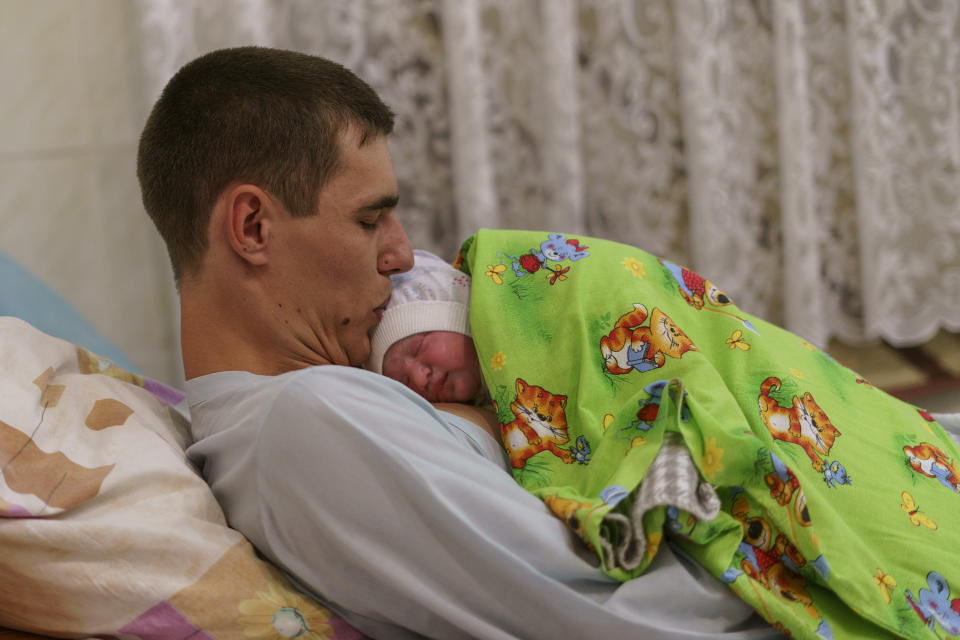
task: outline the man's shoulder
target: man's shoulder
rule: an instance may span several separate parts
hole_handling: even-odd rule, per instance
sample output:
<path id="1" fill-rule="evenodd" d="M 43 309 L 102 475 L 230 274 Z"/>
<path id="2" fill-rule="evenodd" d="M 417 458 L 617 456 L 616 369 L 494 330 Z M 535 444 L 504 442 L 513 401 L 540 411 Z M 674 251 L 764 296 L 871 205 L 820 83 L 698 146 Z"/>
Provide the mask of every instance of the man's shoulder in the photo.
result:
<path id="1" fill-rule="evenodd" d="M 284 374 L 271 381 L 257 381 L 264 387 L 254 393 L 259 399 L 256 407 L 250 407 L 251 426 L 255 427 L 257 451 L 273 460 L 295 457 L 306 452 L 332 448 L 346 456 L 365 451 L 368 456 L 373 449 L 396 450 L 395 438 L 415 438 L 435 440 L 445 431 L 446 424 L 429 403 L 396 381 L 364 370 L 328 365 Z M 236 397 L 236 402 L 248 402 L 247 398 Z"/>
<path id="2" fill-rule="evenodd" d="M 277 375 L 260 375 L 242 371 L 223 371 L 188 380 L 185 388 L 191 405 L 219 400 L 228 397 L 245 397 L 262 394 L 297 396 L 309 391 L 325 397 L 343 389 L 379 389 L 388 384 L 385 377 L 360 369 L 335 365 L 323 365 L 303 368 Z"/>
<path id="3" fill-rule="evenodd" d="M 268 413 L 275 418 L 278 414 L 291 415 L 307 412 L 312 416 L 321 416 L 329 422 L 357 423 L 362 422 L 374 425 L 382 425 L 394 420 L 408 420 L 423 422 L 428 416 L 436 419 L 436 413 L 430 403 L 400 383 L 384 376 L 363 369 L 331 365 L 325 365 L 289 372 L 269 381 L 260 381 L 264 386 L 260 397 L 269 400 L 270 406 Z"/>
<path id="4" fill-rule="evenodd" d="M 189 401 L 195 438 L 199 439 L 223 432 L 275 430 L 283 426 L 321 419 L 326 423 L 354 423 L 359 420 L 381 419 L 384 415 L 398 411 L 422 415 L 423 408 L 409 398 L 404 387 L 382 376 L 361 369 L 332 365 L 325 365 L 301 369 L 274 376 L 266 376 L 237 371 L 225 371 L 188 380 L 186 389 Z"/>
<path id="5" fill-rule="evenodd" d="M 358 368 L 334 365 L 323 365 L 296 370 L 260 381 L 261 384 L 275 392 L 280 400 L 295 400 L 301 398 L 312 398 L 322 402 L 338 403 L 356 400 L 368 400 L 386 395 L 395 395 L 397 383 L 381 375 Z"/>

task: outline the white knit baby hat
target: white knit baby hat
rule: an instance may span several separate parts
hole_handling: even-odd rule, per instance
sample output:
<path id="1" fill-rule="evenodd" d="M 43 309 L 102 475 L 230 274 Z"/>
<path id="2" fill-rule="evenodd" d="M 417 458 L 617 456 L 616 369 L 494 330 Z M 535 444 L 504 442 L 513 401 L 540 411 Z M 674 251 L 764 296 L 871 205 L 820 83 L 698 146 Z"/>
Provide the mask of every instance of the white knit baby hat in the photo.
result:
<path id="1" fill-rule="evenodd" d="M 469 313 L 470 277 L 456 269 L 449 263 L 428 251 L 414 250 L 414 267 L 408 272 L 391 276 L 392 294 L 380 324 L 375 328 L 371 340 L 371 354 L 366 365 L 367 370 L 382 374 L 383 357 L 390 346 L 408 336 L 427 331 L 451 331 L 470 336 Z"/>

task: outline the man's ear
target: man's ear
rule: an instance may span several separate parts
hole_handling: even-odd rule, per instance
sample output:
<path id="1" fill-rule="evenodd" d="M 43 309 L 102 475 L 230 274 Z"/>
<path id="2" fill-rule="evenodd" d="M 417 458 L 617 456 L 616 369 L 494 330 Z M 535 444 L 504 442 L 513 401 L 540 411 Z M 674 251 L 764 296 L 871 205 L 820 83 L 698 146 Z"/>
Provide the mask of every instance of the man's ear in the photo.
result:
<path id="1" fill-rule="evenodd" d="M 267 250 L 272 229 L 273 201 L 262 189 L 253 185 L 243 184 L 234 187 L 228 192 L 226 201 L 227 209 L 226 221 L 228 239 L 231 247 L 238 257 L 253 265 L 265 265 L 269 256 Z"/>

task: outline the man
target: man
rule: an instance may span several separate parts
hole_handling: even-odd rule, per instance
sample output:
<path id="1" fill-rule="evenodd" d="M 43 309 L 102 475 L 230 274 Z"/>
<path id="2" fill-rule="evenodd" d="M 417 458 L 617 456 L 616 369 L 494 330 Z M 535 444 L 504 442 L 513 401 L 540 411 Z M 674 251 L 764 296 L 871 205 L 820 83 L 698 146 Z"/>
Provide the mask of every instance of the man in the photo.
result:
<path id="1" fill-rule="evenodd" d="M 370 355 L 369 332 L 380 319 L 390 294 L 389 276 L 412 267 L 412 249 L 394 211 L 398 188 L 386 142 L 393 116 L 368 86 L 346 69 L 325 59 L 284 51 L 249 47 L 212 52 L 186 65 L 169 83 L 152 111 L 141 139 L 137 166 L 146 208 L 167 244 L 181 296 L 182 347 L 195 441 L 187 453 L 200 465 L 233 526 L 304 589 L 374 637 L 504 638 L 579 637 L 769 637 L 777 635 L 724 587 L 665 552 L 649 575 L 622 585 L 603 577 L 591 555 L 539 501 L 515 484 L 480 427 L 450 411 L 481 421 L 483 415 L 448 406 L 441 412 L 397 382 L 358 368 Z"/>

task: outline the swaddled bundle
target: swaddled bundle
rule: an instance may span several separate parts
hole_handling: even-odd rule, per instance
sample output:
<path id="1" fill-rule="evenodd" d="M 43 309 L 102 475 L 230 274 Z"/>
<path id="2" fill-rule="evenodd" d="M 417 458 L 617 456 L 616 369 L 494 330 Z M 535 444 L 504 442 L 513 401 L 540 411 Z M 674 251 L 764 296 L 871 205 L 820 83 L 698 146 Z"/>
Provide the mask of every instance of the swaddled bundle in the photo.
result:
<path id="1" fill-rule="evenodd" d="M 929 414 L 888 395 L 801 338 L 740 311 L 714 283 L 685 268 L 621 243 L 543 232 L 482 230 L 464 243 L 456 265 L 472 276 L 471 324 L 487 387 L 496 403 L 503 441 L 518 482 L 541 499 L 597 552 L 606 573 L 623 581 L 644 572 L 665 536 L 732 589 L 774 625 L 799 637 L 927 637 L 934 627 L 960 634 L 960 449 Z"/>

